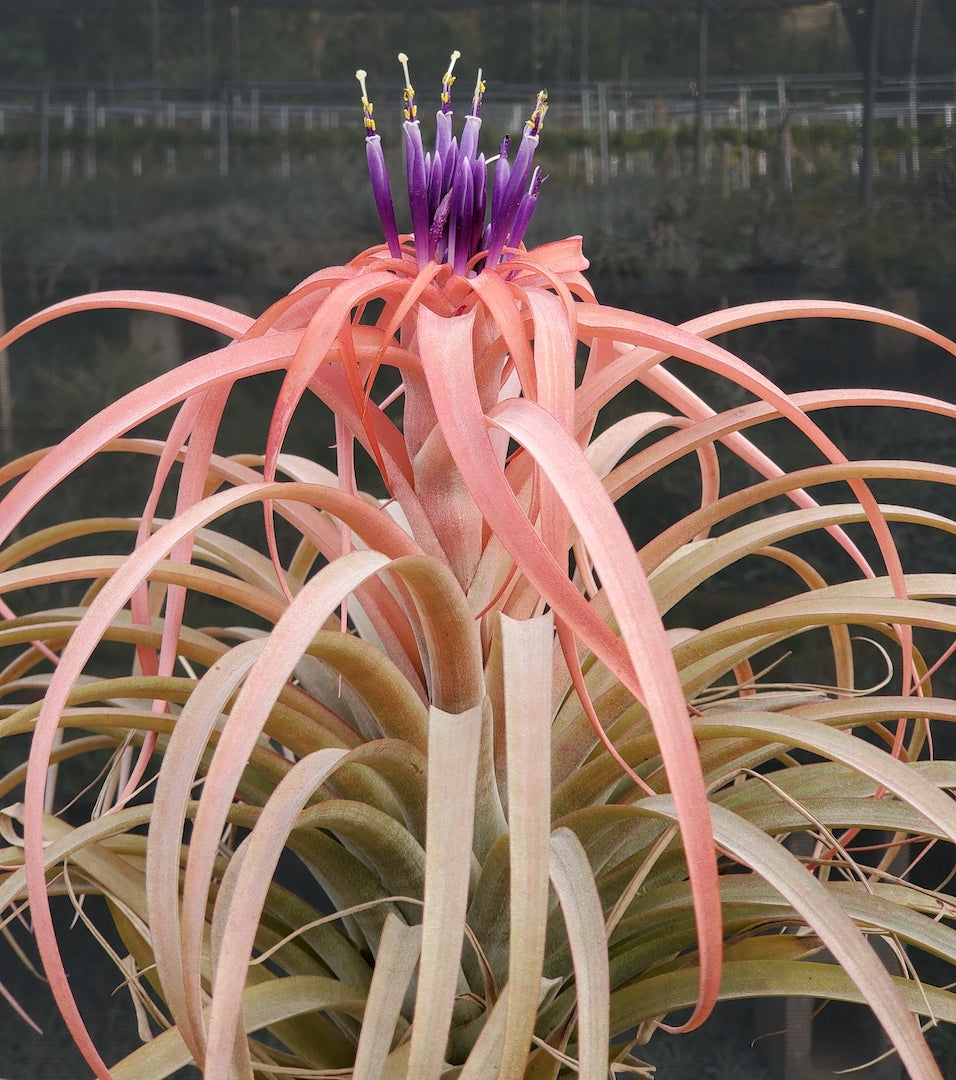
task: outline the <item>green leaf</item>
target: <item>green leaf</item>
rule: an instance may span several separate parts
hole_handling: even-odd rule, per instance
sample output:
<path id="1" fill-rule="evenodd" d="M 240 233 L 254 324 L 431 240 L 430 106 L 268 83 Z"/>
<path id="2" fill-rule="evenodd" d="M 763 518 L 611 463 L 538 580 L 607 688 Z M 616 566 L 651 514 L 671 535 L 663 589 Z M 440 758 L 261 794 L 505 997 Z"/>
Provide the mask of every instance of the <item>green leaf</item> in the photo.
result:
<path id="1" fill-rule="evenodd" d="M 606 1080 L 609 1064 L 609 975 L 604 917 L 587 854 L 577 837 L 569 828 L 559 828 L 551 834 L 551 878 L 563 912 L 574 967 L 577 1019 L 578 1071 L 582 1080 Z"/>
<path id="2" fill-rule="evenodd" d="M 521 1080 L 525 1071 L 535 1025 L 542 973 L 548 912 L 550 808 L 550 776 L 551 672 L 554 643 L 554 620 L 550 614 L 521 622 L 501 616 L 510 840 L 510 949 L 507 986 L 508 1002 L 499 1077 L 503 1080 Z"/>
<path id="3" fill-rule="evenodd" d="M 330 1011 L 361 1018 L 365 1005 L 364 995 L 352 988 L 334 980 L 317 976 L 294 976 L 270 981 L 247 987 L 242 996 L 242 1012 L 244 1031 L 251 1033 L 295 1016 Z M 111 1068 L 113 1080 L 160 1080 L 194 1061 L 177 1028 L 171 1028 L 136 1050 Z"/>
<path id="4" fill-rule="evenodd" d="M 381 1080 L 412 975 L 421 953 L 422 926 L 406 926 L 393 915 L 389 915 L 383 928 L 354 1062 L 353 1080 Z M 405 1023 L 399 1033 L 404 1033 Z"/>
<path id="5" fill-rule="evenodd" d="M 458 982 L 468 894 L 472 879 L 472 844 L 476 783 L 483 711 L 481 704 L 457 716 L 432 708 L 429 715 L 428 793 L 422 950 L 407 1076 L 422 1080 L 438 1080 L 442 1070 Z"/>

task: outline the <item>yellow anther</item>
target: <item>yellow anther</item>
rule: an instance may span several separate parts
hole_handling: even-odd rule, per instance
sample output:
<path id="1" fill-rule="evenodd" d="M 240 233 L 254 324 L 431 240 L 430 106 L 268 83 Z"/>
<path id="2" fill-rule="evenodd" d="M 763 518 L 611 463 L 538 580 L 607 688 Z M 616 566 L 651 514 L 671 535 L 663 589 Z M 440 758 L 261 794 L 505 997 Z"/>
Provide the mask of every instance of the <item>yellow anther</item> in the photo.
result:
<path id="1" fill-rule="evenodd" d="M 548 94 L 546 90 L 542 89 L 537 96 L 535 107 L 530 118 L 526 123 L 526 128 L 530 134 L 536 135 L 540 132 L 543 122 L 544 117 L 548 109 Z"/>
<path id="2" fill-rule="evenodd" d="M 442 86 L 440 98 L 443 105 L 449 104 L 451 98 L 450 94 L 451 88 L 456 80 L 453 71 L 456 61 L 460 58 L 461 54 L 459 50 L 454 50 L 451 54 L 448 68 L 442 79 Z"/>

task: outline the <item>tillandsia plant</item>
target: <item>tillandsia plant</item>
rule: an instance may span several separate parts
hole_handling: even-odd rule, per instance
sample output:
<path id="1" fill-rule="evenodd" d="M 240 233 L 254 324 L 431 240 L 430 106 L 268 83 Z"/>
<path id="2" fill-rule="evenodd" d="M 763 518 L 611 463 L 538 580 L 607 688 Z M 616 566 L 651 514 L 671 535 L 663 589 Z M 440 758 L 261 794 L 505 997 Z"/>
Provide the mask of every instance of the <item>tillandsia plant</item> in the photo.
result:
<path id="1" fill-rule="evenodd" d="M 919 394 L 853 389 L 790 394 L 712 340 L 767 320 L 831 317 L 897 326 L 955 355 L 953 342 L 896 314 L 833 301 L 790 301 L 723 310 L 678 327 L 595 301 L 578 237 L 525 250 L 522 240 L 543 180 L 532 164 L 548 99 L 541 94 L 512 161 L 507 140 L 491 162 L 478 152 L 482 78 L 459 137 L 452 130 L 452 68 L 444 75 L 434 151 L 426 154 L 407 68 L 403 126 L 412 234 L 399 233 L 383 152 L 361 71 L 367 154 L 386 243 L 309 277 L 256 319 L 189 297 L 139 291 L 96 293 L 50 307 L 8 332 L 0 347 L 62 315 L 110 307 L 169 313 L 227 335 L 230 343 L 155 378 L 101 411 L 58 445 L 2 468 L 0 735 L 31 734 L 29 757 L 0 779 L 4 817 L 0 903 L 9 920 L 29 914 L 43 968 L 66 1023 L 96 1076 L 148 1080 L 194 1062 L 206 1077 L 504 1078 L 649 1074 L 638 1053 L 657 1028 L 683 1032 L 704 1024 L 719 999 L 801 995 L 869 1004 L 912 1078 L 940 1077 L 920 1025 L 956 1021 L 956 994 L 929 981 L 925 955 L 956 963 L 955 905 L 942 890 L 910 882 L 909 868 L 929 845 L 956 843 L 956 763 L 932 758 L 931 725 L 956 720 L 956 702 L 932 691 L 956 649 L 956 577 L 904 568 L 893 537 L 904 525 L 951 546 L 956 521 L 874 490 L 952 490 L 956 468 L 945 463 L 848 459 L 813 417 L 843 407 L 956 419 L 956 406 Z M 54 894 L 104 896 L 127 956 L 115 955 L 147 1041 L 117 1065 L 104 1062 L 71 992 L 50 913 Z M 37 529 L 30 514 L 80 466 L 108 454 L 154 462 L 139 516 L 81 516 Z M 282 374 L 264 447 L 233 457 L 216 452 L 220 422 L 234 386 L 267 372 Z M 616 506 L 625 494 L 636 509 L 662 469 L 687 459 L 696 466 L 695 501 L 637 549 Z M 76 822 L 52 779 L 111 755 L 93 813 Z M 334 428 L 334 466 L 283 449 L 294 412 Z M 686 602 L 715 579 L 737 581 L 736 608 L 689 627 Z M 807 448 L 800 465 L 784 470 L 751 440 L 775 418 Z M 747 392 L 745 403 L 715 411 L 675 371 L 684 365 Z M 763 604 L 748 585 L 748 566 L 778 564 L 793 582 L 788 595 Z M 853 629 L 876 642 L 891 672 L 878 688 L 856 673 L 861 649 Z M 773 666 L 809 634 L 826 645 L 782 677 Z M 145 438 L 141 423 L 171 411 L 167 438 Z M 74 590 L 69 605 L 35 603 L 49 585 Z M 259 507 L 259 544 L 232 511 Z M 654 410 L 628 411 L 629 390 L 657 397 Z M 746 479 L 727 491 L 721 474 L 738 461 Z"/>

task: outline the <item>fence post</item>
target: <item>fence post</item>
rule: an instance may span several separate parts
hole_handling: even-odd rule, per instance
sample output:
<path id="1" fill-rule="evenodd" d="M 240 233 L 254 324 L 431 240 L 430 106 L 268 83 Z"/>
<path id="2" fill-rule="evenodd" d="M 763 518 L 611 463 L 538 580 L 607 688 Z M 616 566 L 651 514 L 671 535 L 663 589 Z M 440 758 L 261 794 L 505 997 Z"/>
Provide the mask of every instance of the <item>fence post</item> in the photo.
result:
<path id="1" fill-rule="evenodd" d="M 749 95 L 747 87 L 740 86 L 738 96 L 741 136 L 740 151 L 741 173 L 741 186 L 745 191 L 750 189 L 750 150 L 748 142 L 749 118 Z"/>
<path id="2" fill-rule="evenodd" d="M 911 156 L 912 174 L 914 178 L 918 177 L 920 170 L 918 124 L 918 89 L 917 84 L 919 41 L 922 17 L 922 0 L 915 0 L 915 4 L 908 90 L 909 108 L 909 125 L 912 131 L 911 148 Z"/>
<path id="3" fill-rule="evenodd" d="M 708 11 L 706 0 L 699 0 L 698 17 L 698 57 L 696 91 L 696 141 L 695 164 L 698 182 L 704 182 L 706 167 L 706 134 L 705 130 L 708 34 Z"/>
<path id="4" fill-rule="evenodd" d="M 792 193 L 793 189 L 792 170 L 791 112 L 787 96 L 786 82 L 783 76 L 779 76 L 777 81 L 778 99 L 778 106 L 781 124 L 781 143 L 782 181 L 785 192 Z"/>
<path id="5" fill-rule="evenodd" d="M 591 96 L 590 87 L 582 83 L 581 90 L 581 111 L 582 127 L 585 133 L 589 134 L 592 128 L 591 105 Z M 593 153 L 590 142 L 586 141 L 583 150 L 585 180 L 586 186 L 592 186 L 594 182 Z"/>
<path id="6" fill-rule="evenodd" d="M 96 94 L 95 89 L 88 89 L 86 100 L 86 144 L 84 148 L 83 161 L 84 178 L 88 180 L 94 179 L 96 174 L 96 160 L 95 145 L 97 126 L 97 117 Z"/>
<path id="7" fill-rule="evenodd" d="M 860 182 L 860 202 L 864 209 L 869 209 L 872 203 L 872 185 L 874 170 L 874 134 L 876 86 L 878 75 L 879 51 L 879 26 L 880 0 L 869 0 L 865 14 L 865 22 L 867 45 L 867 61 L 864 96 Z"/>
<path id="8" fill-rule="evenodd" d="M 44 187 L 48 186 L 49 174 L 49 87 L 44 87 L 41 92 L 40 101 L 40 150 L 39 173 L 39 186 Z"/>
<path id="9" fill-rule="evenodd" d="M 607 102 L 607 85 L 604 81 L 597 84 L 598 94 L 599 149 L 600 165 L 601 184 L 607 184 L 610 178 L 608 133 L 609 122 Z"/>
<path id="10" fill-rule="evenodd" d="M 221 176 L 227 176 L 229 172 L 229 160 L 228 109 L 225 90 L 224 89 L 220 100 L 219 117 L 219 172 Z"/>

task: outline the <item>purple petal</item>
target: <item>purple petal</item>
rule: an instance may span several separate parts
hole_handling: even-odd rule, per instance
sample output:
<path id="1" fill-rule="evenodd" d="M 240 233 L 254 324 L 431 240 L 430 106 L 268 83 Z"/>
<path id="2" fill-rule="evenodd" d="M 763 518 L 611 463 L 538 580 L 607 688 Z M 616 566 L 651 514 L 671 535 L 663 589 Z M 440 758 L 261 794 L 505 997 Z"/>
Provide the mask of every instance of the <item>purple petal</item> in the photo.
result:
<path id="1" fill-rule="evenodd" d="M 460 153 L 457 139 L 452 139 L 443 162 L 442 191 L 445 192 L 451 188 L 455 174 Z"/>
<path id="2" fill-rule="evenodd" d="M 474 208 L 472 218 L 472 234 L 469 246 L 470 247 L 469 258 L 482 250 L 481 242 L 485 219 L 487 195 L 487 167 L 483 154 L 479 156 L 473 168 Z"/>
<path id="3" fill-rule="evenodd" d="M 381 137 L 374 133 L 366 138 L 366 148 L 368 165 L 373 195 L 389 251 L 395 257 L 402 257 L 393 203 L 384 155 L 381 146 Z"/>
<path id="4" fill-rule="evenodd" d="M 474 208 L 473 174 L 471 165 L 467 158 L 461 158 L 461 166 L 456 177 L 455 189 L 458 193 L 455 215 L 450 223 L 449 234 L 449 258 L 453 265 L 453 269 L 456 274 L 465 275 L 468 259 L 471 253 L 470 246 Z"/>
<path id="5" fill-rule="evenodd" d="M 451 208 L 452 196 L 452 191 L 448 191 L 439 204 L 433 217 L 428 236 L 428 259 L 436 259 L 441 262 L 447 248 L 447 227 Z"/>
<path id="6" fill-rule="evenodd" d="M 526 191 L 531 173 L 534 154 L 540 138 L 534 133 L 530 121 L 526 126 L 505 190 L 497 207 L 493 206 L 490 238 L 489 243 L 489 265 L 495 265 L 500 257 L 502 249 L 511 232 L 519 207 Z M 497 195 L 497 174 L 495 195 Z"/>
<path id="7" fill-rule="evenodd" d="M 536 167 L 533 174 L 529 190 L 520 201 L 513 225 L 507 241 L 508 247 L 518 247 L 523 239 L 528 226 L 541 188 L 547 177 Z"/>
<path id="8" fill-rule="evenodd" d="M 467 158 L 472 162 L 476 160 L 481 124 L 481 117 L 474 115 L 468 115 L 465 119 L 465 125 L 460 144 L 460 155 Z"/>
<path id="9" fill-rule="evenodd" d="M 433 216 L 444 194 L 442 183 L 443 163 L 441 156 L 436 150 L 429 177 L 428 186 L 428 197 L 429 215 Z"/>
<path id="10" fill-rule="evenodd" d="M 453 130 L 452 125 L 452 112 L 439 111 L 436 116 L 436 125 L 435 156 L 441 155 L 444 159 L 446 155 L 448 147 L 451 143 Z"/>
<path id="11" fill-rule="evenodd" d="M 425 166 L 425 158 L 420 129 L 417 122 L 405 121 L 403 124 L 406 172 L 410 213 L 419 267 L 423 268 L 428 261 L 427 250 L 427 241 L 429 232 L 428 189 Z"/>

